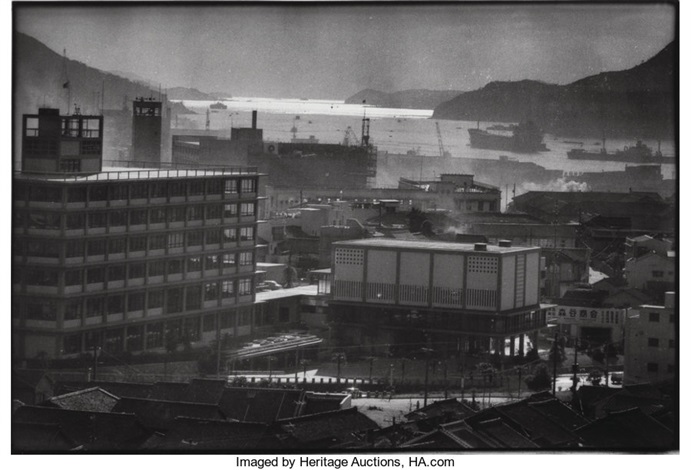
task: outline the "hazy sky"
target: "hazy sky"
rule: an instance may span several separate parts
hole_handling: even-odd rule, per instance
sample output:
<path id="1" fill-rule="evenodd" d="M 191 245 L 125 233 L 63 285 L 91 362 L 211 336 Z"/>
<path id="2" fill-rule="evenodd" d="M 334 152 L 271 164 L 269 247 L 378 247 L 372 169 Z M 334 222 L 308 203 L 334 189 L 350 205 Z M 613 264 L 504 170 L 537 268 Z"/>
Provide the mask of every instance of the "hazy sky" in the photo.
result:
<path id="1" fill-rule="evenodd" d="M 674 38 L 674 8 L 664 4 L 471 5 L 467 4 L 397 5 L 303 5 L 146 7 L 142 6 L 102 7 L 92 4 L 77 7 L 15 6 L 16 28 L 61 53 L 65 47 L 69 57 L 103 70 L 131 72 L 166 86 L 188 86 L 209 92 L 222 91 L 238 96 L 297 97 L 342 99 L 364 88 L 392 91 L 415 88 L 473 90 L 495 80 L 533 79 L 564 84 L 598 72 L 629 68 L 654 55 Z"/>

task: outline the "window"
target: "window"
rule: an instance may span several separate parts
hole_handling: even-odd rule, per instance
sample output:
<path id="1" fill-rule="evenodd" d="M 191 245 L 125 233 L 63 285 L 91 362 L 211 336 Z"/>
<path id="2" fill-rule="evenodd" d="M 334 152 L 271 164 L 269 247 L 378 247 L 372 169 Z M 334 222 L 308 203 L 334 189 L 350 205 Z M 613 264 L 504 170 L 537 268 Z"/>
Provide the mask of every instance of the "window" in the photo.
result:
<path id="1" fill-rule="evenodd" d="M 79 159 L 60 159 L 60 171 L 63 172 L 70 173 L 81 172 L 81 163 Z M 82 153 L 84 153 L 84 143 L 82 143 Z"/>
<path id="2" fill-rule="evenodd" d="M 88 213 L 88 228 L 98 228 L 105 227 L 107 223 L 106 212 L 97 212 L 93 213 Z"/>
<path id="3" fill-rule="evenodd" d="M 135 293 L 130 293 L 128 296 L 128 312 L 138 311 L 143 310 L 144 306 L 144 292 L 137 292 Z"/>
<path id="4" fill-rule="evenodd" d="M 166 313 L 178 313 L 182 311 L 182 304 L 183 292 L 182 288 L 174 288 L 166 290 Z"/>
<path id="5" fill-rule="evenodd" d="M 187 272 L 196 272 L 201 271 L 202 260 L 200 256 L 195 256 L 197 257 L 191 257 L 187 259 Z"/>
<path id="6" fill-rule="evenodd" d="M 150 183 L 151 195 L 152 198 L 167 198 L 167 186 L 165 182 Z"/>
<path id="7" fill-rule="evenodd" d="M 117 211 L 113 211 L 109 213 L 109 224 L 111 227 L 120 226 L 125 226 L 127 223 L 127 212 L 123 210 L 119 210 Z"/>
<path id="8" fill-rule="evenodd" d="M 187 220 L 192 221 L 198 220 L 202 220 L 203 216 L 203 206 L 198 205 L 194 205 L 187 208 L 188 213 L 187 214 Z"/>
<path id="9" fill-rule="evenodd" d="M 64 320 L 76 320 L 81 319 L 82 305 L 82 300 L 70 300 L 65 303 L 64 316 Z"/>
<path id="10" fill-rule="evenodd" d="M 205 301 L 216 300 L 218 299 L 218 288 L 217 283 L 213 282 L 215 283 L 205 283 L 204 286 L 204 299 Z"/>
<path id="11" fill-rule="evenodd" d="M 107 314 L 113 314 L 122 313 L 124 310 L 124 295 L 116 295 L 114 296 L 109 296 L 107 299 Z"/>
<path id="12" fill-rule="evenodd" d="M 191 286 L 186 288 L 186 301 L 185 299 L 186 310 L 196 310 L 201 308 L 201 301 L 202 291 L 201 286 Z"/>
<path id="13" fill-rule="evenodd" d="M 105 201 L 107 198 L 107 186 L 102 184 L 97 184 L 99 185 L 94 185 L 89 188 L 89 201 Z"/>
<path id="14" fill-rule="evenodd" d="M 185 183 L 178 181 L 174 181 L 169 183 L 169 192 L 171 197 L 184 197 L 185 195 Z"/>
<path id="15" fill-rule="evenodd" d="M 172 233 L 168 234 L 168 248 L 179 248 L 184 246 L 184 235 L 181 231 L 176 233 Z"/>
<path id="16" fill-rule="evenodd" d="M 649 322 L 654 322 L 658 323 L 660 321 L 660 317 L 659 313 L 654 312 L 650 312 L 649 315 Z"/>
<path id="17" fill-rule="evenodd" d="M 44 286 L 57 286 L 58 282 L 58 275 L 57 271 L 54 271 L 42 269 L 27 269 L 25 272 L 25 282 L 27 285 Z"/>
<path id="18" fill-rule="evenodd" d="M 60 245 L 55 241 L 49 240 L 28 240 L 26 243 L 26 252 L 27 256 L 31 256 L 51 258 L 59 258 Z"/>
<path id="19" fill-rule="evenodd" d="M 87 244 L 87 256 L 93 256 L 104 255 L 106 251 L 106 239 L 98 239 L 96 240 L 89 240 Z"/>
<path id="20" fill-rule="evenodd" d="M 124 280 L 125 276 L 125 265 L 113 265 L 108 267 L 107 277 L 108 275 L 108 281 L 119 281 Z"/>
<path id="21" fill-rule="evenodd" d="M 223 215 L 225 218 L 236 217 L 238 212 L 238 208 L 237 204 L 224 204 L 224 210 Z"/>
<path id="22" fill-rule="evenodd" d="M 234 326 L 235 322 L 235 317 L 234 312 L 229 310 L 230 311 L 225 311 L 221 313 L 220 318 L 220 328 L 223 329 L 230 328 Z"/>
<path id="23" fill-rule="evenodd" d="M 150 210 L 150 223 L 152 224 L 161 223 L 165 223 L 166 219 L 166 213 L 165 209 L 161 208 L 155 208 Z"/>
<path id="24" fill-rule="evenodd" d="M 207 245 L 219 244 L 220 242 L 220 236 L 221 232 L 217 229 L 211 229 L 213 230 L 208 230 L 205 232 L 206 242 Z"/>
<path id="25" fill-rule="evenodd" d="M 671 350 L 672 349 L 675 347 L 675 343 L 673 339 L 670 339 L 668 342 L 668 346 Z"/>
<path id="26" fill-rule="evenodd" d="M 150 250 L 160 250 L 165 249 L 166 243 L 166 237 L 163 233 L 158 235 L 152 235 L 149 237 L 149 241 L 148 245 Z"/>
<path id="27" fill-rule="evenodd" d="M 253 263 L 253 252 L 243 252 L 239 254 L 239 265 L 242 266 L 252 265 Z"/>
<path id="28" fill-rule="evenodd" d="M 139 236 L 135 237 L 131 237 L 129 240 L 129 251 L 132 252 L 142 251 L 146 251 L 147 244 L 147 240 L 146 236 Z"/>
<path id="29" fill-rule="evenodd" d="M 244 193 L 252 193 L 256 192 L 256 180 L 254 179 L 242 179 L 241 182 L 241 192 Z"/>
<path id="30" fill-rule="evenodd" d="M 655 278 L 660 278 L 664 277 L 664 271 L 654 270 L 652 272 L 652 277 Z"/>
<path id="31" fill-rule="evenodd" d="M 217 180 L 212 180 L 207 182 L 207 194 L 210 195 L 220 195 L 222 194 L 224 189 L 223 185 L 223 181 L 221 180 L 215 179 Z"/>
<path id="32" fill-rule="evenodd" d="M 216 315 L 212 314 L 213 315 L 206 315 L 203 317 L 203 321 L 202 330 L 205 332 L 215 331 L 216 327 Z"/>
<path id="33" fill-rule="evenodd" d="M 157 348 L 163 346 L 163 322 L 151 324 L 147 324 L 146 336 L 146 340 L 147 348 Z"/>
<path id="34" fill-rule="evenodd" d="M 72 214 L 67 214 L 66 219 L 66 229 L 83 229 L 85 222 L 85 214 L 81 213 L 76 213 Z"/>
<path id="35" fill-rule="evenodd" d="M 109 254 L 116 254 L 125 252 L 126 240 L 123 238 L 111 238 L 108 242 L 108 250 Z"/>
<path id="36" fill-rule="evenodd" d="M 31 201 L 40 202 L 54 202 L 62 200 L 62 192 L 59 188 L 40 186 L 31 187 L 30 198 Z"/>
<path id="37" fill-rule="evenodd" d="M 177 206 L 175 207 L 168 208 L 168 220 L 171 222 L 181 222 L 185 221 L 186 215 L 186 208 L 183 206 Z"/>
<path id="38" fill-rule="evenodd" d="M 60 229 L 61 220 L 59 214 L 47 213 L 30 213 L 28 216 L 28 228 L 45 229 Z"/>
<path id="39" fill-rule="evenodd" d="M 219 219 L 221 218 L 223 206 L 219 204 L 213 204 L 215 205 L 210 205 L 206 207 L 206 219 Z"/>
<path id="40" fill-rule="evenodd" d="M 136 183 L 131 185 L 130 190 L 130 199 L 148 199 L 148 189 L 146 183 Z"/>
<path id="41" fill-rule="evenodd" d="M 226 242 L 233 242 L 237 241 L 237 229 L 233 228 L 229 228 L 231 229 L 223 229 L 223 241 Z"/>
<path id="42" fill-rule="evenodd" d="M 225 253 L 227 254 L 223 254 L 222 259 L 223 267 L 225 268 L 234 267 L 236 263 L 236 254 L 234 253 Z"/>
<path id="43" fill-rule="evenodd" d="M 84 254 L 84 242 L 81 240 L 66 240 L 66 258 L 75 257 L 82 257 Z"/>
<path id="44" fill-rule="evenodd" d="M 156 260 L 158 261 L 153 261 L 148 264 L 148 277 L 159 276 L 163 276 L 165 272 L 166 264 L 165 260 Z"/>
<path id="45" fill-rule="evenodd" d="M 238 289 L 239 295 L 243 296 L 244 295 L 251 295 L 252 293 L 252 283 L 251 279 L 242 279 L 238 281 Z"/>
<path id="46" fill-rule="evenodd" d="M 675 323 L 675 314 L 670 314 L 669 317 L 669 323 Z"/>
<path id="47" fill-rule="evenodd" d="M 128 265 L 128 279 L 136 279 L 145 277 L 146 267 L 146 263 L 140 262 L 142 263 L 133 263 Z"/>
<path id="48" fill-rule="evenodd" d="M 98 283 L 103 283 L 105 280 L 105 269 L 101 267 L 97 268 L 89 268 L 87 271 L 87 284 Z"/>
<path id="49" fill-rule="evenodd" d="M 189 195 L 192 196 L 196 196 L 203 195 L 204 193 L 204 185 L 203 181 L 190 181 L 188 187 Z"/>
<path id="50" fill-rule="evenodd" d="M 138 209 L 130 211 L 130 225 L 145 225 L 147 222 L 147 209 Z"/>
<path id="51" fill-rule="evenodd" d="M 169 275 L 182 273 L 183 269 L 183 259 L 172 259 L 167 262 L 167 274 Z"/>
<path id="52" fill-rule="evenodd" d="M 187 235 L 187 246 L 190 247 L 196 246 L 200 246 L 202 245 L 203 233 L 202 231 L 190 231 L 192 232 L 187 232 L 186 237 Z"/>
<path id="53" fill-rule="evenodd" d="M 251 317 L 252 309 L 248 308 L 243 308 L 237 313 L 239 313 L 238 318 L 238 325 L 240 326 L 249 325 L 251 321 Z"/>
<path id="54" fill-rule="evenodd" d="M 241 241 L 254 240 L 254 227 L 242 227 L 240 230 L 240 237 Z"/>
<path id="55" fill-rule="evenodd" d="M 237 180 L 235 179 L 224 180 L 224 190 L 226 194 L 234 194 L 238 192 L 238 189 Z"/>
<path id="56" fill-rule="evenodd" d="M 219 267 L 219 256 L 217 255 L 207 255 L 205 258 L 205 270 L 216 269 L 220 268 Z"/>
<path id="57" fill-rule="evenodd" d="M 68 188 L 67 193 L 67 203 L 74 202 L 86 202 L 86 187 L 72 187 Z"/>
<path id="58" fill-rule="evenodd" d="M 288 307 L 281 307 L 279 308 L 278 317 L 278 321 L 281 323 L 285 323 L 289 322 L 290 316 L 290 311 Z"/>
<path id="59" fill-rule="evenodd" d="M 659 339 L 657 338 L 648 337 L 648 346 L 651 347 L 659 347 Z"/>
<path id="60" fill-rule="evenodd" d="M 111 185 L 109 189 L 110 195 L 109 199 L 112 201 L 115 200 L 128 200 L 128 188 L 126 184 L 115 184 Z"/>
<path id="61" fill-rule="evenodd" d="M 50 321 L 56 321 L 56 312 L 53 305 L 49 302 L 27 302 L 26 308 L 27 318 L 31 320 Z"/>
<path id="62" fill-rule="evenodd" d="M 147 308 L 150 309 L 162 308 L 164 303 L 164 292 L 163 288 L 158 290 L 153 290 L 148 293 L 148 301 Z"/>
<path id="63" fill-rule="evenodd" d="M 650 372 L 658 372 L 658 364 L 656 363 L 647 363 L 647 371 Z"/>
<path id="64" fill-rule="evenodd" d="M 80 270 L 65 271 L 65 285 L 67 286 L 82 285 L 82 271 Z"/>
<path id="65" fill-rule="evenodd" d="M 255 204 L 253 203 L 242 203 L 240 209 L 240 215 L 243 216 L 251 216 L 255 215 Z"/>
<path id="66" fill-rule="evenodd" d="M 93 297 L 86 300 L 86 317 L 97 317 L 102 315 L 104 311 L 104 297 Z"/>
<path id="67" fill-rule="evenodd" d="M 229 298 L 234 296 L 235 289 L 234 288 L 234 281 L 227 280 L 229 281 L 222 281 L 221 286 L 221 294 L 222 298 Z"/>

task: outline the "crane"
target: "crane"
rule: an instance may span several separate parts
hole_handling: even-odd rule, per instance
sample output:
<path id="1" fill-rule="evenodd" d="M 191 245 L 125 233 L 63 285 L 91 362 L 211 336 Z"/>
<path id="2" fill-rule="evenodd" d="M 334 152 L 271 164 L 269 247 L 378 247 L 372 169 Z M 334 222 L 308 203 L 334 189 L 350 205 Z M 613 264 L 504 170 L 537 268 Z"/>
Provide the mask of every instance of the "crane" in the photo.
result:
<path id="1" fill-rule="evenodd" d="M 439 124 L 438 122 L 435 122 L 438 141 L 439 151 L 440 157 L 445 157 L 449 155 L 449 153 L 445 151 L 443 144 L 442 137 Z"/>

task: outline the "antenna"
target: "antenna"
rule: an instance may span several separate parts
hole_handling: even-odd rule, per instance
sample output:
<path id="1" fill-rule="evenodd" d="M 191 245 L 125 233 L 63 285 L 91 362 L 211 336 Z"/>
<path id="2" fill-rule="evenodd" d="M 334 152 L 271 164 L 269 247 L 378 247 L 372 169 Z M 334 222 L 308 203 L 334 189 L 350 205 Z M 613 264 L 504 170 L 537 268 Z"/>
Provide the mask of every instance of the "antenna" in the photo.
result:
<path id="1" fill-rule="evenodd" d="M 63 81 L 62 88 L 67 90 L 67 103 L 66 101 L 67 114 L 71 113 L 70 112 L 71 98 L 71 85 L 69 79 L 67 68 L 67 61 L 66 50 L 64 47 L 63 52 L 62 75 L 63 75 L 62 80 Z"/>
<path id="2" fill-rule="evenodd" d="M 363 106 L 362 132 L 362 141 L 361 145 L 368 148 L 370 135 L 369 136 L 370 119 L 366 117 L 366 106 Z M 363 100 L 363 105 L 366 105 L 366 100 Z"/>
<path id="3" fill-rule="evenodd" d="M 101 115 L 103 114 L 104 108 L 105 87 L 105 78 L 102 82 L 101 102 Z"/>

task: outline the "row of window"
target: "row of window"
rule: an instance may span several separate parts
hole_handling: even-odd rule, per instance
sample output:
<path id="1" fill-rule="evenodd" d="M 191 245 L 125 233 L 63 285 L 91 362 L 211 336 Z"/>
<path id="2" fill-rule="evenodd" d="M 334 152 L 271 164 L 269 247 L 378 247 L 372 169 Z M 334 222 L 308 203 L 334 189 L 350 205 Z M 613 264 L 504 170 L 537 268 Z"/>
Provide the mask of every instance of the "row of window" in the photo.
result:
<path id="1" fill-rule="evenodd" d="M 83 185 L 72 185 L 66 188 L 66 202 L 106 201 L 194 196 L 233 194 L 244 194 L 257 193 L 257 178 L 234 178 L 230 179 L 216 178 L 175 181 L 159 181 L 106 183 Z M 63 200 L 63 186 L 28 185 L 16 184 L 14 190 L 14 200 L 28 200 L 38 202 L 54 202 Z"/>
<path id="2" fill-rule="evenodd" d="M 648 337 L 648 346 L 651 347 L 660 347 L 660 342 L 659 338 Z M 673 349 L 675 346 L 674 340 L 669 338 L 668 343 L 668 348 Z"/>
<path id="3" fill-rule="evenodd" d="M 122 314 L 126 312 L 136 312 L 161 308 L 164 314 L 171 314 L 202 309 L 203 302 L 232 298 L 237 295 L 242 296 L 252 295 L 253 290 L 251 277 L 242 279 L 207 282 L 185 287 L 177 287 L 156 289 L 105 296 L 99 296 L 76 299 L 66 301 L 64 309 L 64 321 L 81 319 L 83 314 L 86 318 L 98 317 L 105 315 Z M 57 321 L 57 304 L 53 301 L 30 300 L 26 302 L 26 318 L 30 320 Z M 16 316 L 19 312 L 13 312 Z"/>
<path id="4" fill-rule="evenodd" d="M 649 322 L 659 323 L 660 321 L 660 313 L 658 312 L 649 312 Z M 669 323 L 675 323 L 675 315 L 670 313 L 669 318 Z"/>
<path id="5" fill-rule="evenodd" d="M 168 343 L 192 342 L 200 340 L 200 331 L 208 332 L 216 330 L 216 314 L 212 314 L 190 318 L 162 321 L 105 330 L 64 335 L 62 351 L 66 354 L 78 353 L 84 351 L 90 351 L 94 347 L 100 347 L 111 353 L 122 352 L 123 348 L 128 351 L 138 351 L 164 347 Z M 218 315 L 221 330 L 235 327 L 236 323 L 240 327 L 250 325 L 252 321 L 252 308 L 242 308 L 235 310 L 225 310 Z"/>
<path id="6" fill-rule="evenodd" d="M 252 216 L 256 214 L 256 203 L 233 203 L 231 204 L 220 204 L 164 207 L 148 209 L 115 210 L 94 212 L 79 212 L 64 214 L 52 212 L 31 212 L 15 211 L 14 227 L 22 227 L 26 224 L 28 229 L 61 229 L 63 218 L 67 230 L 77 229 L 143 225 L 160 223 L 211 220 Z"/>
<path id="7" fill-rule="evenodd" d="M 647 363 L 647 371 L 650 372 L 655 372 L 653 373 L 659 372 L 659 367 L 658 363 Z M 672 364 L 668 364 L 667 367 L 667 373 L 675 373 L 675 366 Z"/>
<path id="8" fill-rule="evenodd" d="M 172 249 L 178 248 L 215 245 L 233 246 L 238 241 L 251 241 L 255 239 L 255 231 L 253 226 L 236 228 L 212 229 L 135 236 L 91 239 L 87 241 L 80 239 L 69 239 L 65 241 L 34 239 L 13 239 L 13 254 L 18 257 L 23 255 L 36 257 L 59 258 L 61 249 L 64 244 L 65 257 L 70 258 L 76 257 L 114 255 L 144 251 Z"/>
<path id="9" fill-rule="evenodd" d="M 85 280 L 87 284 L 121 281 L 125 279 L 131 279 L 214 270 L 221 268 L 232 268 L 236 266 L 252 266 L 254 262 L 254 252 L 248 252 L 213 254 L 209 255 L 157 260 L 146 262 L 135 262 L 127 264 L 112 264 L 106 267 L 101 266 L 84 269 L 77 269 L 64 271 L 64 286 L 81 286 Z M 48 269 L 26 268 L 13 279 L 13 283 L 22 283 L 34 286 L 58 286 L 61 271 Z"/>

